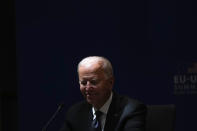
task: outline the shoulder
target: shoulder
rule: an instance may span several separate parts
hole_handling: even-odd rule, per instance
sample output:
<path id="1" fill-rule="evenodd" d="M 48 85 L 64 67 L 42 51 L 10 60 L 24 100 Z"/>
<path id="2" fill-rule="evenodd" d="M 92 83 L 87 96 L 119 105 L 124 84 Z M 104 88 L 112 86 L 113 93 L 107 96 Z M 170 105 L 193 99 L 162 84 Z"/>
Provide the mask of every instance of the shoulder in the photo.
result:
<path id="1" fill-rule="evenodd" d="M 125 96 L 125 97 L 127 100 L 127 105 L 133 106 L 133 107 L 137 108 L 142 106 L 146 106 L 145 105 L 142 101 L 135 99 Z"/>
<path id="2" fill-rule="evenodd" d="M 91 107 L 86 101 L 82 101 L 73 105 L 67 110 L 65 118 L 64 128 L 67 130 L 71 130 L 76 131 L 80 130 L 85 131 L 83 130 L 87 129 L 87 123 L 89 119 L 89 117 L 86 117 L 92 112 L 90 112 Z"/>
<path id="3" fill-rule="evenodd" d="M 91 106 L 85 101 L 81 101 L 77 103 L 76 103 L 69 108 L 67 112 L 69 113 L 73 113 L 71 112 L 75 113 L 78 112 L 89 109 Z"/>
<path id="4" fill-rule="evenodd" d="M 147 112 L 146 105 L 142 102 L 139 100 L 131 98 L 127 96 L 123 96 L 117 95 L 116 97 L 117 105 L 119 105 L 120 118 L 118 123 L 116 131 L 125 130 L 129 131 L 130 130 L 137 130 L 135 129 L 142 131 L 142 130 L 144 131 L 145 122 L 146 112 Z M 139 128 L 136 128 L 137 127 Z"/>
<path id="5" fill-rule="evenodd" d="M 125 104 L 125 108 L 129 109 L 134 112 L 139 111 L 146 111 L 146 105 L 141 101 L 136 99 L 130 98 L 126 98 L 128 99 L 127 104 L 126 106 Z"/>
<path id="6" fill-rule="evenodd" d="M 79 110 L 83 108 L 88 106 L 88 103 L 85 101 L 80 101 L 80 102 L 73 104 L 69 109 L 69 110 L 78 109 Z"/>
<path id="7" fill-rule="evenodd" d="M 83 112 L 84 114 L 89 112 L 91 108 L 91 105 L 89 104 L 85 101 L 80 101 L 82 102 L 79 102 L 73 105 L 68 109 L 66 114 L 67 118 L 71 118 L 80 116 Z"/>
<path id="8" fill-rule="evenodd" d="M 129 113 L 138 111 L 142 110 L 140 111 L 146 111 L 146 106 L 142 101 L 128 97 L 129 96 L 125 96 L 116 94 L 115 95 L 114 94 L 115 100 L 123 112 L 127 112 Z"/>

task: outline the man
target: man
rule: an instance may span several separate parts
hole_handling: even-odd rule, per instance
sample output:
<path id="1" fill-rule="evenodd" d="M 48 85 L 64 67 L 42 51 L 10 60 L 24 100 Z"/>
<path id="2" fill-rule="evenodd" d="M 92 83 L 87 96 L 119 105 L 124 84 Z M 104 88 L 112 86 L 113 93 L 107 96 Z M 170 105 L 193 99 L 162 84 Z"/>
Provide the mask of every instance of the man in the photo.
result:
<path id="1" fill-rule="evenodd" d="M 121 96 L 114 92 L 112 90 L 114 82 L 113 70 L 110 62 L 106 58 L 97 56 L 85 57 L 79 64 L 78 67 L 78 72 L 80 88 L 81 92 L 86 100 L 76 104 L 69 109 L 66 115 L 66 118 L 64 126 L 61 131 L 145 131 L 146 106 L 140 102 L 129 98 L 124 96 Z"/>

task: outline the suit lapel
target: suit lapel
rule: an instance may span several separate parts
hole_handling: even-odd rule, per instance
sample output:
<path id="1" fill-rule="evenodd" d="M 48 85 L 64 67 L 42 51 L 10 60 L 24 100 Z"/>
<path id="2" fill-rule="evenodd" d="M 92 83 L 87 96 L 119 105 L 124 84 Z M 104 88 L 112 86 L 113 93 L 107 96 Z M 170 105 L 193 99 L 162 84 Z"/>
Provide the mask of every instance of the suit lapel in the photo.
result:
<path id="1" fill-rule="evenodd" d="M 109 108 L 107 115 L 105 124 L 104 131 L 111 131 L 115 130 L 116 126 L 118 123 L 120 117 L 121 111 L 120 113 L 120 109 L 118 105 L 119 105 L 119 99 L 117 94 L 115 93 L 113 93 L 112 101 Z"/>
<path id="2" fill-rule="evenodd" d="M 86 105 L 82 105 L 84 106 L 84 110 L 80 110 L 82 111 L 78 114 L 80 114 L 78 121 L 77 119 L 78 122 L 75 126 L 77 127 L 75 127 L 77 131 L 79 130 L 80 131 L 91 131 L 91 124 L 93 116 L 92 111 L 92 107 L 91 105 L 87 103 Z M 77 126 L 79 125 L 80 125 L 82 126 Z M 79 123 L 81 124 L 78 124 Z"/>

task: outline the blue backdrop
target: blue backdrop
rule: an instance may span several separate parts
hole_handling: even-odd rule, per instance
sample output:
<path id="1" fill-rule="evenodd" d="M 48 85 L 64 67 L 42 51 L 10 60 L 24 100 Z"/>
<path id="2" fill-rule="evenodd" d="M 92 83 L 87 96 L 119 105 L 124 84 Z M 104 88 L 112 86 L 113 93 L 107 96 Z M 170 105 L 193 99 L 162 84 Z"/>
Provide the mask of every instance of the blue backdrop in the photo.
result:
<path id="1" fill-rule="evenodd" d="M 192 1 L 158 0 L 125 2 L 117 0 L 101 0 L 97 1 L 87 0 L 76 0 L 68 1 L 58 0 L 54 1 L 50 0 L 35 1 L 16 0 L 16 29 L 18 82 L 19 110 L 19 131 L 40 131 L 55 111 L 59 103 L 65 102 L 65 108 L 57 117 L 55 121 L 50 125 L 49 130 L 53 131 L 58 130 L 63 122 L 65 112 L 70 105 L 82 99 L 79 89 L 77 74 L 77 63 L 84 57 L 94 55 L 105 56 L 111 61 L 114 68 L 115 76 L 115 85 L 114 90 L 122 94 L 139 99 L 147 104 L 175 104 L 177 108 L 176 121 L 176 131 L 196 130 L 196 113 L 197 107 L 195 104 L 197 93 L 183 94 L 175 93 L 174 78 L 177 74 L 183 74 L 197 62 L 196 43 L 195 33 L 196 28 L 194 16 L 195 9 Z"/>

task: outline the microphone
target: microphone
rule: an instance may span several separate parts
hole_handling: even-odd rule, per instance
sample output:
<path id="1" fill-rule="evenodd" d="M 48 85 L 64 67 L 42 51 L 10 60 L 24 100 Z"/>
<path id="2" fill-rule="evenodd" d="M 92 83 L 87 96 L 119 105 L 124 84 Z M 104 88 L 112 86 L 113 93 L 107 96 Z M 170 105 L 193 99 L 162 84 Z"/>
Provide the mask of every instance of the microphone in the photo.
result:
<path id="1" fill-rule="evenodd" d="M 63 110 L 64 103 L 61 103 L 58 107 L 56 111 L 46 124 L 42 129 L 42 131 L 46 131 L 48 127 L 55 118 L 60 111 L 62 108 Z"/>

